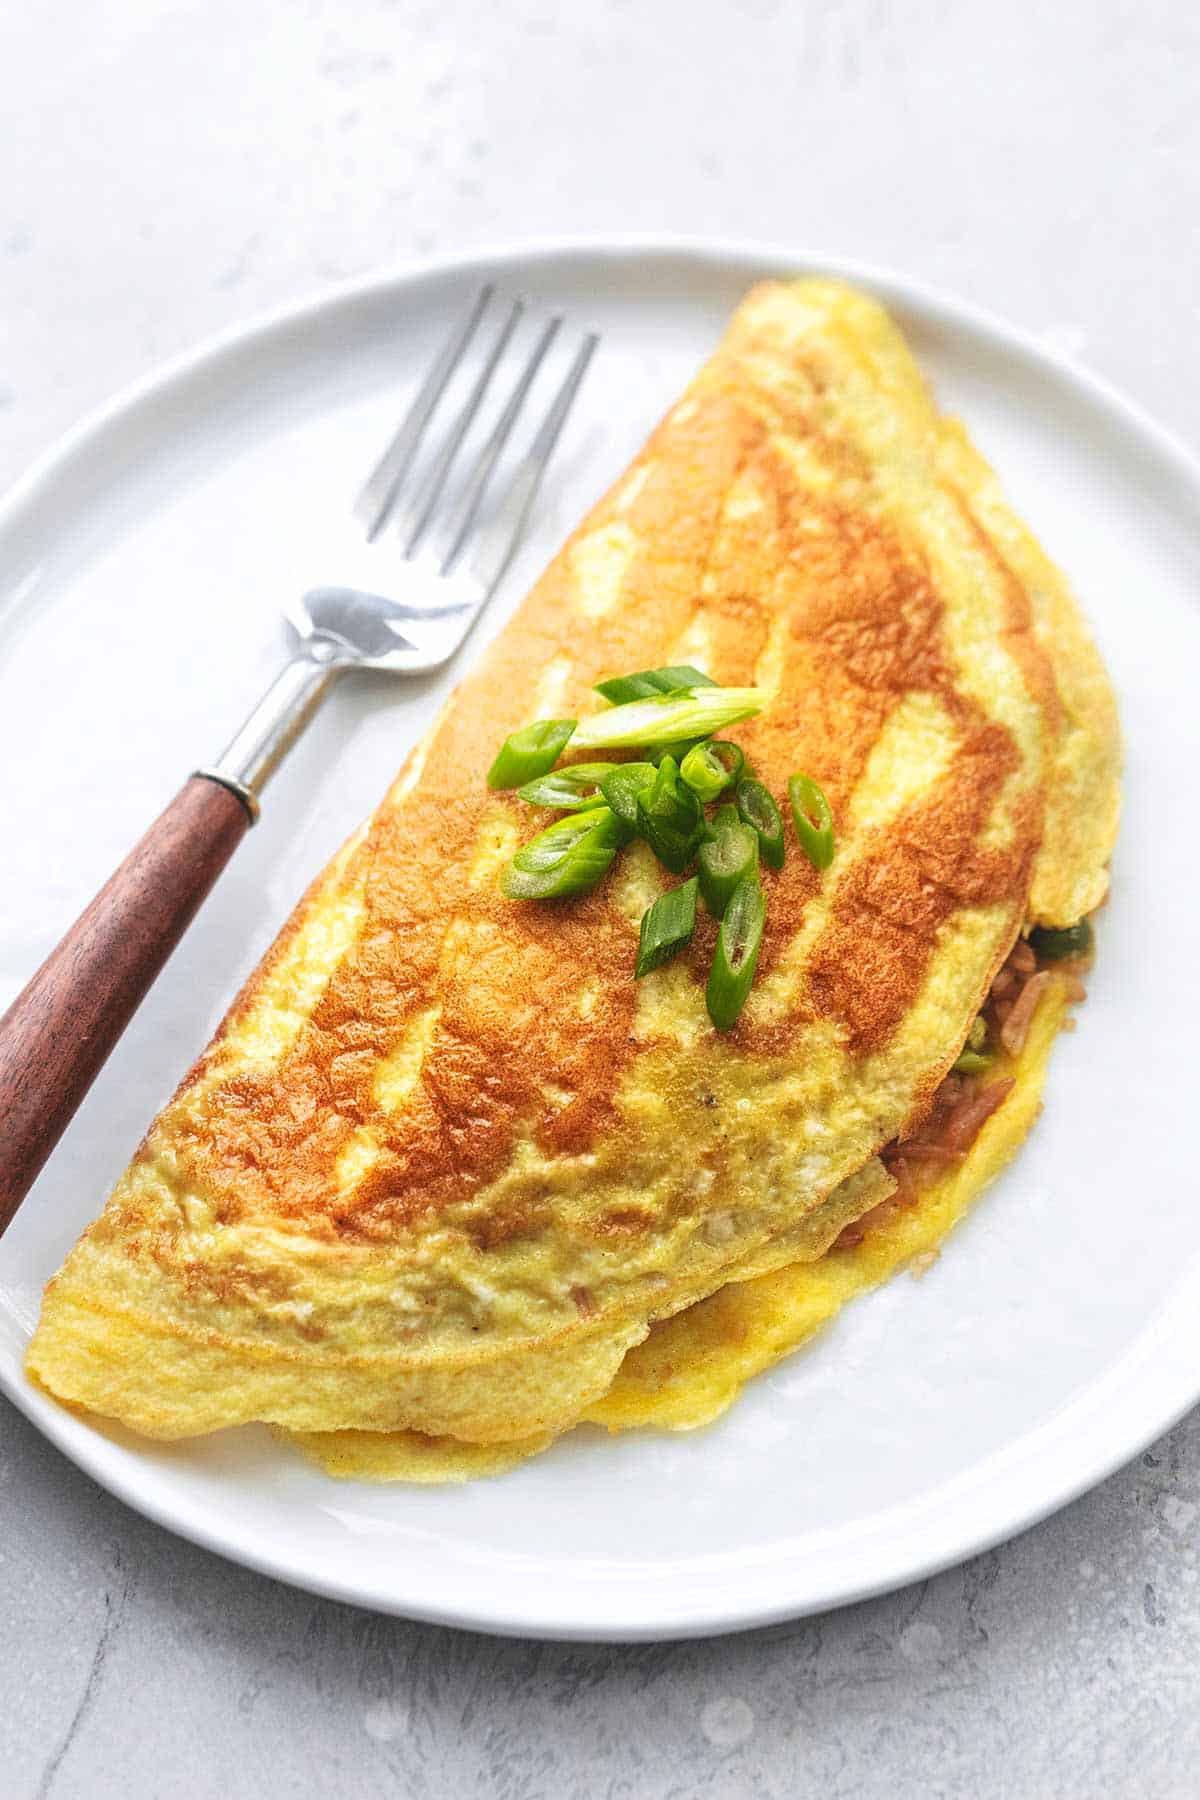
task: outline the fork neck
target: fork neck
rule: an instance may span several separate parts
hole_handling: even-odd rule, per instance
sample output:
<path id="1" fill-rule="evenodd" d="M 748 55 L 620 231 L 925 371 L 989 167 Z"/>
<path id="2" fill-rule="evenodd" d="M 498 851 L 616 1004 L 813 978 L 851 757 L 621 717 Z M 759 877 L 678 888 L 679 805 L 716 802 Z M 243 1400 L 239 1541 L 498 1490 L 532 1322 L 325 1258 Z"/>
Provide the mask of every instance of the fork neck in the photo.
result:
<path id="1" fill-rule="evenodd" d="M 320 706 L 344 666 L 334 645 L 319 639 L 308 641 L 282 670 L 218 758 L 196 772 L 231 789 L 245 804 L 253 822 L 257 818 L 262 790 Z"/>

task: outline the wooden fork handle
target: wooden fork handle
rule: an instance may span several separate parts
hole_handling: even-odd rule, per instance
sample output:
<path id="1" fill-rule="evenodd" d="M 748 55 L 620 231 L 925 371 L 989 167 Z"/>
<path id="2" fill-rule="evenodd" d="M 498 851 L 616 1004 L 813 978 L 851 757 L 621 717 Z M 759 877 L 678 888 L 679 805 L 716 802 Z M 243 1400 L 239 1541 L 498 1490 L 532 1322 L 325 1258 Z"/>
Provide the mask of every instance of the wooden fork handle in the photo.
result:
<path id="1" fill-rule="evenodd" d="M 251 823 L 246 805 L 227 787 L 200 775 L 192 776 L 105 885 L 0 1020 L 0 1230 L 2 1234 L 123 1031 Z"/>

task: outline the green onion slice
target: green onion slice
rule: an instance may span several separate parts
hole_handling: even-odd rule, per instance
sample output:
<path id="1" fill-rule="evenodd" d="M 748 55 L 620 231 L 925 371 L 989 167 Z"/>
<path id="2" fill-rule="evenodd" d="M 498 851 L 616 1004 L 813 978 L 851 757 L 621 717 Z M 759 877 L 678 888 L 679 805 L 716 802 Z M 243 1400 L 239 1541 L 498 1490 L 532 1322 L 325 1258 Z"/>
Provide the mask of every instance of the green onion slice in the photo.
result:
<path id="1" fill-rule="evenodd" d="M 713 801 L 725 788 L 740 779 L 744 765 L 744 756 L 738 745 L 722 740 L 710 740 L 694 745 L 680 761 L 680 773 L 685 782 L 693 788 L 703 802 Z"/>
<path id="2" fill-rule="evenodd" d="M 757 834 L 749 827 L 737 821 L 735 815 L 735 822 L 717 827 L 697 850 L 697 863 L 700 891 L 707 909 L 713 917 L 720 919 L 724 916 L 733 893 L 744 878 L 757 873 L 759 849 Z"/>
<path id="3" fill-rule="evenodd" d="M 631 833 L 638 829 L 637 796 L 640 791 L 653 785 L 656 777 L 655 767 L 646 762 L 631 762 L 612 766 L 611 772 L 601 778 L 600 787 L 604 799 L 624 827 Z"/>
<path id="4" fill-rule="evenodd" d="M 1090 919 L 1084 918 L 1068 928 L 1054 928 L 1038 927 L 1031 932 L 1029 941 L 1040 961 L 1054 961 L 1082 957 L 1090 953 L 1093 943 L 1093 933 Z"/>
<path id="5" fill-rule="evenodd" d="M 988 1029 L 986 1020 L 980 1015 L 973 1020 L 963 1048 L 953 1066 L 954 1072 L 971 1076 L 981 1074 L 992 1066 L 994 1058 L 987 1050 Z"/>
<path id="6" fill-rule="evenodd" d="M 594 887 L 606 873 L 624 836 L 619 821 L 608 806 L 599 806 L 555 822 L 518 851 L 502 872 L 501 889 L 507 898 L 519 900 L 557 898 L 585 892 Z"/>
<path id="7" fill-rule="evenodd" d="M 646 747 L 644 752 L 646 759 L 656 767 L 660 765 L 664 757 L 671 756 L 680 767 L 686 757 L 698 742 L 707 741 L 702 739 L 687 738 L 679 741 L 674 741 L 660 745 Z"/>
<path id="8" fill-rule="evenodd" d="M 638 699 L 595 714 L 575 727 L 574 747 L 582 750 L 674 744 L 678 740 L 703 738 L 734 723 L 757 714 L 771 697 L 767 690 L 756 688 L 723 688 L 705 686 L 657 697 Z"/>
<path id="9" fill-rule="evenodd" d="M 835 848 L 832 814 L 827 798 L 817 783 L 805 773 L 796 773 L 789 780 L 789 794 L 796 833 L 803 850 L 816 869 L 825 870 L 832 862 Z"/>
<path id="10" fill-rule="evenodd" d="M 690 665 L 677 665 L 609 679 L 596 684 L 594 690 L 614 705 L 653 696 L 672 693 L 682 690 L 715 685 L 704 672 Z"/>
<path id="11" fill-rule="evenodd" d="M 703 835 L 706 840 L 713 838 L 723 829 L 742 822 L 736 805 L 732 802 L 726 802 L 718 806 L 711 819 L 706 821 Z"/>
<path id="12" fill-rule="evenodd" d="M 698 880 L 694 877 L 662 895 L 644 913 L 641 924 L 635 972 L 635 980 L 661 966 L 673 957 L 690 941 L 694 931 Z"/>
<path id="13" fill-rule="evenodd" d="M 739 883 L 730 900 L 720 926 L 706 990 L 706 1001 L 710 1018 L 718 1030 L 728 1030 L 737 1020 L 753 982 L 765 919 L 765 903 L 756 875 L 747 875 Z"/>
<path id="14" fill-rule="evenodd" d="M 576 811 L 589 809 L 601 804 L 600 785 L 602 778 L 622 765 L 608 762 L 574 764 L 551 772 L 521 787 L 518 796 L 529 804 L 566 811 Z"/>
<path id="15" fill-rule="evenodd" d="M 744 778 L 738 783 L 736 794 L 738 811 L 742 821 L 757 833 L 761 856 L 775 870 L 783 868 L 785 852 L 782 816 L 774 799 L 761 783 L 751 778 Z"/>
<path id="16" fill-rule="evenodd" d="M 488 773 L 488 785 L 494 789 L 515 789 L 547 773 L 553 767 L 576 728 L 576 721 L 565 719 L 539 721 L 509 736 L 498 753 Z"/>
<path id="17" fill-rule="evenodd" d="M 664 757 L 652 786 L 640 790 L 637 795 L 637 829 L 663 864 L 673 873 L 682 873 L 694 856 L 701 840 L 704 821 L 703 810 L 695 793 L 679 780 L 678 768 L 672 758 Z"/>

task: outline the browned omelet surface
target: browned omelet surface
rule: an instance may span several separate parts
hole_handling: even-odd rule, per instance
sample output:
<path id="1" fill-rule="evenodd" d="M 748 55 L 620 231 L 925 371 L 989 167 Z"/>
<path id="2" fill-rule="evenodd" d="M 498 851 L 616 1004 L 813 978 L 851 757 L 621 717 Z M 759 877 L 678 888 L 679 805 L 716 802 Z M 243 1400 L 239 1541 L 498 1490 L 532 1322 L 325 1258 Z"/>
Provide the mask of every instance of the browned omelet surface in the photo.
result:
<path id="1" fill-rule="evenodd" d="M 313 887 L 48 1291 L 28 1359 L 32 1376 L 61 1397 L 167 1438 L 260 1418 L 301 1431 L 406 1429 L 491 1444 L 561 1432 L 598 1401 L 650 1326 L 737 1279 L 820 1256 L 844 1226 L 888 1191 L 876 1151 L 921 1118 L 1023 921 L 1070 922 L 1099 901 L 1116 822 L 1118 734 L 1105 675 L 1062 579 L 1005 507 L 986 464 L 936 412 L 899 335 L 878 306 L 838 284 L 812 281 L 756 288 L 723 343 L 634 463 L 569 541 L 365 826 Z M 779 876 L 766 871 L 767 927 L 754 992 L 733 1033 L 714 1033 L 702 997 L 713 927 L 700 924 L 690 955 L 634 984 L 637 923 L 664 878 L 643 846 L 631 848 L 596 893 L 564 903 L 515 905 L 499 895 L 498 870 L 531 826 L 527 809 L 484 783 L 497 743 L 532 717 L 585 714 L 602 675 L 686 659 L 725 684 L 769 687 L 774 702 L 737 734 L 768 787 L 804 767 L 828 793 L 839 829 L 836 860 L 821 876 L 795 851 Z"/>
<path id="2" fill-rule="evenodd" d="M 936 1259 L 946 1237 L 1015 1154 L 1038 1114 L 1052 1047 L 1067 1018 L 1076 983 L 1069 975 L 1053 974 L 1018 1056 L 997 1055 L 987 1080 L 1012 1083 L 1011 1089 L 958 1164 L 932 1168 L 915 1203 L 885 1205 L 862 1229 L 857 1243 L 836 1245 L 819 1259 L 794 1262 L 748 1281 L 731 1281 L 704 1299 L 653 1326 L 647 1338 L 627 1353 L 608 1391 L 587 1409 L 582 1421 L 616 1433 L 643 1428 L 678 1431 L 706 1426 L 730 1407 L 745 1384 L 809 1342 L 848 1304 L 905 1269 L 920 1277 Z M 453 1483 L 500 1474 L 551 1447 L 551 1435 L 502 1445 L 478 1445 L 411 1432 L 348 1431 L 283 1434 L 310 1460 L 335 1478 L 382 1482 Z"/>

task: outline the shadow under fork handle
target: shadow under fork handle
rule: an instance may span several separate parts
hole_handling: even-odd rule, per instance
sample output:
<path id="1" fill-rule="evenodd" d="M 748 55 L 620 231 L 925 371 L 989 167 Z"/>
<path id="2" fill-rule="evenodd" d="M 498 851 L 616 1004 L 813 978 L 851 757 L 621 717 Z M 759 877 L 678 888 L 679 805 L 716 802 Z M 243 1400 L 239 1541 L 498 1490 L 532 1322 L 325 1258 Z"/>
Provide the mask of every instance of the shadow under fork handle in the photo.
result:
<path id="1" fill-rule="evenodd" d="M 217 764 L 191 777 L 74 924 L 0 1020 L 0 1230 L 2 1234 L 149 989 L 257 815 L 257 794 L 323 698 L 337 670 L 302 655 L 288 664 Z"/>

